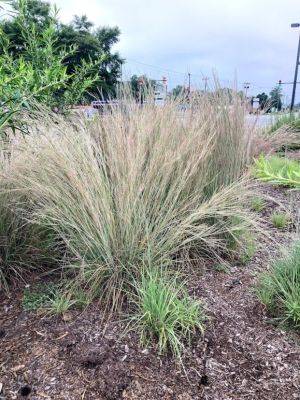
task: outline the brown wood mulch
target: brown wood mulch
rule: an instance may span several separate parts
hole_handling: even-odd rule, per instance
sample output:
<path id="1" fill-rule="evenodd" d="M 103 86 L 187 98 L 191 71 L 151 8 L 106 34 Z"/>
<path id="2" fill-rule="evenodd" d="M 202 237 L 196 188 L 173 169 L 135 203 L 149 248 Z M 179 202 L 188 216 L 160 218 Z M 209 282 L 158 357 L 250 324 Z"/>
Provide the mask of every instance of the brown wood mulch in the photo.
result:
<path id="1" fill-rule="evenodd" d="M 184 368 L 169 356 L 158 356 L 154 348 L 142 348 L 135 332 L 123 334 L 125 322 L 111 321 L 104 325 L 100 307 L 95 303 L 82 312 L 74 310 L 61 317 L 42 316 L 22 309 L 22 290 L 15 288 L 10 297 L 0 296 L 0 399 L 29 399 L 33 400 L 54 399 L 86 400 L 93 399 L 195 400 L 200 399 L 212 400 L 273 399 L 287 400 L 300 399 L 300 338 L 297 332 L 284 330 L 271 324 L 265 309 L 258 301 L 253 290 L 258 272 L 268 267 L 268 261 L 279 253 L 278 244 L 285 246 L 293 240 L 295 227 L 292 223 L 287 229 L 277 230 L 267 223 L 275 241 L 264 239 L 259 240 L 259 247 L 251 262 L 243 266 L 233 262 L 228 273 L 221 272 L 201 266 L 191 269 L 190 292 L 202 299 L 210 317 L 203 337 L 198 333 L 183 357 Z M 290 211 L 296 222 L 300 201 L 299 193 L 264 185 L 259 187 L 260 192 L 274 197 Z M 274 209 L 282 207 L 268 199 L 268 207 L 261 213 L 267 220 Z"/>

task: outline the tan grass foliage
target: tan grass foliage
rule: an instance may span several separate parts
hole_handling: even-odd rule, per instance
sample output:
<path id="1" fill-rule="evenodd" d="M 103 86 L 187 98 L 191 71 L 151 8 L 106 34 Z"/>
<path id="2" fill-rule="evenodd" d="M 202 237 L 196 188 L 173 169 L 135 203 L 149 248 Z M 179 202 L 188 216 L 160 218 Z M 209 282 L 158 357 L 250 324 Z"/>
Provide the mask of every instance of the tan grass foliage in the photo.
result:
<path id="1" fill-rule="evenodd" d="M 9 143 L 9 159 L 2 160 L 2 171 L 1 182 L 9 186 L 12 194 L 14 207 L 21 208 L 26 221 L 51 232 L 52 248 L 57 248 L 61 265 L 67 267 L 82 285 L 86 285 L 94 292 L 118 302 L 131 275 L 137 276 L 142 265 L 166 267 L 192 253 L 202 257 L 215 257 L 226 251 L 227 238 L 242 228 L 257 227 L 254 218 L 244 207 L 248 194 L 247 180 L 241 178 L 251 153 L 251 131 L 245 127 L 245 108 L 238 96 L 228 97 L 219 93 L 211 97 L 200 96 L 184 106 L 181 100 L 171 100 L 163 107 L 156 106 L 150 98 L 142 107 L 127 97 L 122 99 L 119 106 L 106 115 L 96 117 L 92 120 L 68 120 L 42 113 L 39 119 L 32 123 L 30 135 L 16 137 Z"/>

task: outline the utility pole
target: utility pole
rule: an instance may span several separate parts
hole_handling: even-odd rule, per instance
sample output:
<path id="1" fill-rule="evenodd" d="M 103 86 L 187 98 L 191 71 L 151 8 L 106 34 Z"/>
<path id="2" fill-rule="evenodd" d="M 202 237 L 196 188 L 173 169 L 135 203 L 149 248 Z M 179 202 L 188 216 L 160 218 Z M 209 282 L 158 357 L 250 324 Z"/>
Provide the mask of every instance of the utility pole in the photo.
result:
<path id="1" fill-rule="evenodd" d="M 191 75 L 192 74 L 188 73 L 188 93 L 190 97 L 191 87 Z"/>
<path id="2" fill-rule="evenodd" d="M 291 113 L 292 112 L 294 105 L 296 92 L 297 80 L 298 73 L 298 69 L 300 62 L 299 57 L 300 59 L 300 32 L 299 34 L 299 38 L 297 54 L 296 58 L 296 62 L 294 78 L 293 86 L 292 97 L 290 108 Z M 293 28 L 298 28 L 300 27 L 300 23 L 294 23 L 290 25 Z"/>
<path id="3" fill-rule="evenodd" d="M 204 85 L 204 91 L 207 92 L 207 85 L 208 87 L 207 83 L 209 79 L 209 77 L 205 77 L 201 79 L 205 82 Z"/>

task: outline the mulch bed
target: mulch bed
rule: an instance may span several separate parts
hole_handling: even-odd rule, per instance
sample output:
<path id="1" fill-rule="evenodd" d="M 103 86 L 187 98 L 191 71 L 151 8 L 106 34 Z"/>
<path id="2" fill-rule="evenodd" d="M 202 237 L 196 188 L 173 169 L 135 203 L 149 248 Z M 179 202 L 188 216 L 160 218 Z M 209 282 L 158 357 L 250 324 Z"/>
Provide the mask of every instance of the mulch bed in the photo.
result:
<path id="1" fill-rule="evenodd" d="M 211 400 L 252 399 L 263 400 L 278 399 L 283 400 L 300 399 L 300 337 L 295 333 L 272 325 L 264 307 L 259 303 L 253 291 L 253 286 L 258 272 L 267 268 L 269 260 L 279 252 L 279 244 L 285 246 L 293 240 L 295 228 L 292 224 L 284 230 L 277 230 L 267 223 L 272 238 L 260 240 L 258 251 L 250 263 L 243 267 L 233 261 L 228 274 L 201 265 L 191 268 L 190 292 L 202 299 L 210 317 L 204 335 L 197 334 L 183 356 L 183 367 L 168 355 L 158 356 L 154 348 L 145 348 L 140 345 L 138 336 L 134 331 L 124 334 L 126 323 L 120 319 L 105 321 L 98 304 L 93 304 L 83 311 L 73 310 L 61 317 L 43 316 L 33 312 L 27 312 L 22 309 L 22 291 L 19 286 L 13 290 L 10 298 L 0 296 L 0 399 L 68 399 L 72 400 L 89 399 L 145 399 Z M 296 220 L 300 201 L 300 193 L 265 185 L 258 187 L 258 192 L 277 198 L 278 204 L 268 199 L 268 206 L 261 214 L 267 219 L 275 208 L 286 207 Z"/>

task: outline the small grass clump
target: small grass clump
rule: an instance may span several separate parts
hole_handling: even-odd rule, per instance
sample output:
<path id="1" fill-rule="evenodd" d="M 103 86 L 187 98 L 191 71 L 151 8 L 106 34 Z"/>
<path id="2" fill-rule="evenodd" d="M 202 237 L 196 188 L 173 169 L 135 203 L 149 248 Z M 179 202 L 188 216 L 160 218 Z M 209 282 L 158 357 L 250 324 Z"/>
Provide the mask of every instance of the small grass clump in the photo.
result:
<path id="1" fill-rule="evenodd" d="M 254 234 L 242 224 L 239 217 L 235 216 L 231 218 L 232 228 L 227 238 L 227 247 L 231 252 L 233 257 L 239 260 L 240 264 L 245 264 L 250 261 L 253 257 L 256 251 L 256 244 Z"/>
<path id="2" fill-rule="evenodd" d="M 275 156 L 267 157 L 262 155 L 255 161 L 254 175 L 259 179 L 265 182 L 269 182 L 274 185 L 284 186 L 294 188 L 300 189 L 300 163 L 295 160 L 291 160 L 287 158 Z"/>
<path id="3" fill-rule="evenodd" d="M 24 310 L 29 311 L 35 311 L 39 310 L 46 313 L 53 314 L 63 314 L 74 306 L 81 308 L 87 306 L 90 302 L 90 300 L 87 293 L 80 288 L 75 288 L 71 286 L 66 291 L 63 282 L 55 283 L 50 282 L 46 284 L 39 284 L 32 287 L 28 287 L 24 290 L 22 302 Z"/>
<path id="4" fill-rule="evenodd" d="M 45 308 L 46 312 L 50 314 L 63 314 L 68 311 L 71 307 L 76 305 L 76 300 L 72 299 L 72 293 L 59 290 L 56 293 L 55 291 L 51 297 L 50 297 L 48 302 Z"/>
<path id="5" fill-rule="evenodd" d="M 204 322 L 205 318 L 203 308 L 200 302 L 191 298 L 187 293 L 183 283 L 179 281 L 178 276 L 168 276 L 158 269 L 153 269 L 144 271 L 140 281 L 135 282 L 136 294 L 133 298 L 133 303 L 135 312 L 131 319 L 134 329 L 138 329 L 140 333 L 142 342 L 147 343 L 151 338 L 157 341 L 159 352 L 162 353 L 169 349 L 176 356 L 180 358 L 184 345 L 184 341 L 189 341 L 192 334 L 197 328 L 202 333 L 204 329 Z"/>
<path id="6" fill-rule="evenodd" d="M 239 259 L 242 264 L 246 264 L 251 261 L 254 256 L 256 252 L 256 242 L 254 236 L 248 233 L 246 233 L 243 238 L 244 246 L 240 249 Z"/>
<path id="7" fill-rule="evenodd" d="M 216 271 L 226 273 L 226 274 L 230 272 L 230 269 L 228 265 L 224 262 L 220 262 L 218 263 L 213 265 L 213 269 Z"/>
<path id="8" fill-rule="evenodd" d="M 261 274 L 259 278 L 259 282 L 257 287 L 256 292 L 260 300 L 268 309 L 275 318 L 275 320 L 285 323 L 289 323 L 298 328 L 300 327 L 300 242 L 296 242 L 292 248 L 289 254 L 273 262 L 273 263 L 269 271 Z"/>
<path id="9" fill-rule="evenodd" d="M 262 197 L 256 196 L 254 196 L 251 200 L 250 204 L 251 210 L 258 212 L 260 212 L 264 210 L 266 206 L 266 202 L 265 201 Z"/>
<path id="10" fill-rule="evenodd" d="M 285 213 L 274 212 L 271 216 L 271 221 L 275 228 L 282 229 L 286 227 L 287 227 L 290 222 L 290 218 L 291 219 L 289 214 Z"/>

